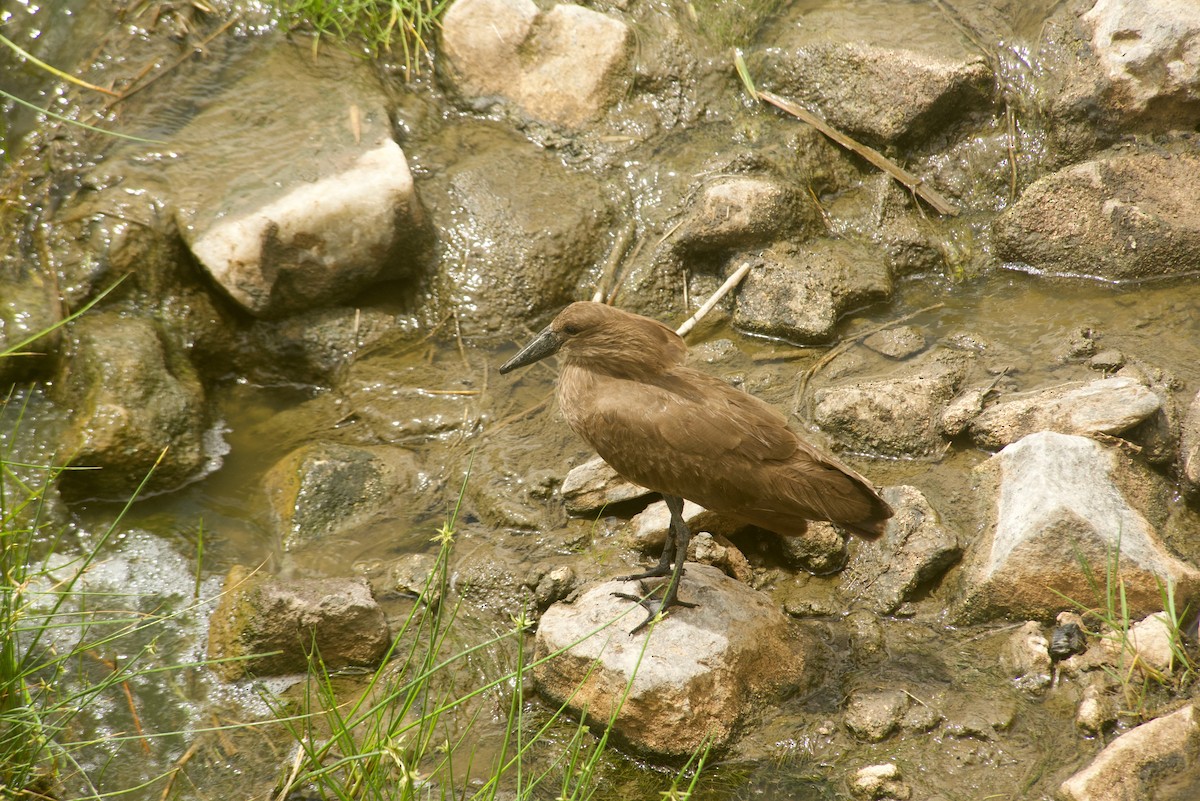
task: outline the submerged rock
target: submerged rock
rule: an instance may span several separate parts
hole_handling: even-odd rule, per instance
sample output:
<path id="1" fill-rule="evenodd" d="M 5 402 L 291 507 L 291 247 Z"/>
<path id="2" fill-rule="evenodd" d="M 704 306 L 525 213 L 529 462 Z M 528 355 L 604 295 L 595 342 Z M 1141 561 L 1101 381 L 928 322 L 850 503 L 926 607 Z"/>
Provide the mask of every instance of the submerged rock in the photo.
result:
<path id="1" fill-rule="evenodd" d="M 71 414 L 61 447 L 63 458 L 74 467 L 96 467 L 100 470 L 68 470 L 63 475 L 64 488 L 74 494 L 129 497 L 145 479 L 150 490 L 173 489 L 198 476 L 206 465 L 204 391 L 195 370 L 185 355 L 172 344 L 155 320 L 110 311 L 82 317 L 70 328 L 71 351 L 53 388 L 57 399 Z"/>
<path id="2" fill-rule="evenodd" d="M 1104 434 L 1117 435 L 1139 424 L 1161 409 L 1162 403 L 1159 395 L 1134 378 L 1120 376 L 1082 384 L 1074 383 L 1038 390 L 1020 397 L 1006 398 L 985 410 L 970 422 L 970 432 L 976 443 L 986 448 L 1000 448 L 1037 431 L 1055 431 L 1059 433 L 1078 435 Z"/>
<path id="3" fill-rule="evenodd" d="M 737 295 L 733 320 L 735 327 L 752 333 L 802 344 L 825 342 L 832 337 L 836 323 L 845 312 L 871 302 L 891 298 L 892 282 L 881 255 L 868 248 L 846 240 L 819 239 L 799 246 L 781 243 L 762 254 L 762 264 L 749 273 Z"/>
<path id="4" fill-rule="evenodd" d="M 975 469 L 978 489 L 986 510 L 982 534 L 970 547 L 959 579 L 958 618 L 977 621 L 1009 616 L 1049 620 L 1064 606 L 1064 597 L 1089 606 L 1104 601 L 1093 596 L 1093 587 L 1080 562 L 1085 560 L 1104 593 L 1104 581 L 1121 579 L 1129 614 L 1144 614 L 1161 609 L 1160 583 L 1173 581 L 1181 609 L 1200 597 L 1200 571 L 1167 553 L 1156 532 L 1164 519 L 1166 489 L 1155 476 L 1120 453 L 1087 438 L 1040 431 L 1008 446 Z M 1106 569 L 1119 555 L 1119 571 L 1108 579 Z"/>
<path id="5" fill-rule="evenodd" d="M 538 659 L 563 647 L 568 650 L 534 669 L 539 691 L 556 703 L 563 703 L 601 726 L 614 717 L 614 735 L 638 752 L 674 757 L 691 755 L 706 739 L 719 749 L 727 745 L 757 711 L 810 682 L 814 659 L 823 647 L 788 620 L 767 597 L 707 566 L 689 564 L 681 587 L 681 599 L 700 604 L 696 609 L 677 607 L 651 629 L 630 637 L 628 632 L 643 619 L 645 611 L 612 593 L 637 591 L 633 583 L 612 581 L 593 586 L 572 602 L 556 604 L 543 613 L 535 641 Z"/>
<path id="6" fill-rule="evenodd" d="M 1200 192 L 1200 158 L 1195 156 L 1131 155 L 1078 164 L 1040 178 L 1027 188 L 1018 201 L 993 222 L 993 237 L 999 259 L 1027 265 L 1036 272 L 1120 281 L 1136 280 L 1193 273 L 1200 262 L 1200 212 L 1192 201 Z"/>
<path id="7" fill-rule="evenodd" d="M 626 90 L 630 78 L 628 67 L 633 45 L 633 32 L 619 19 L 573 4 L 559 4 L 543 11 L 530 0 L 460 0 L 452 5 L 441 21 L 443 51 L 460 92 L 472 98 L 504 97 L 537 119 L 569 127 L 579 127 L 596 118 Z"/>
<path id="8" fill-rule="evenodd" d="M 326 669 L 333 670 L 349 666 L 373 666 L 382 658 L 391 641 L 384 612 L 376 602 L 365 579 L 273 577 L 254 574 L 237 565 L 228 574 L 220 601 L 210 621 L 208 653 L 211 668 L 225 680 L 306 672 L 310 665 L 307 654 L 315 649 Z"/>
<path id="9" fill-rule="evenodd" d="M 1200 760 L 1200 720 L 1195 706 L 1189 703 L 1177 711 L 1143 724 L 1125 733 L 1108 744 L 1088 766 L 1063 783 L 1058 792 L 1069 801 L 1132 801 L 1156 797 L 1155 789 L 1172 777 L 1178 778 L 1185 771 L 1194 775 Z"/>
<path id="10" fill-rule="evenodd" d="M 855 691 L 849 694 L 845 715 L 845 723 L 847 727 L 856 738 L 870 742 L 880 742 L 896 731 L 909 705 L 909 696 L 901 690 L 874 690 L 872 691 Z"/>
<path id="11" fill-rule="evenodd" d="M 418 467 L 413 453 L 396 447 L 365 447 L 316 442 L 299 448 L 281 459 L 265 474 L 263 482 L 275 529 L 284 550 L 289 551 L 333 537 L 342 537 L 358 529 L 391 521 L 403 505 L 404 495 L 418 480 Z"/>

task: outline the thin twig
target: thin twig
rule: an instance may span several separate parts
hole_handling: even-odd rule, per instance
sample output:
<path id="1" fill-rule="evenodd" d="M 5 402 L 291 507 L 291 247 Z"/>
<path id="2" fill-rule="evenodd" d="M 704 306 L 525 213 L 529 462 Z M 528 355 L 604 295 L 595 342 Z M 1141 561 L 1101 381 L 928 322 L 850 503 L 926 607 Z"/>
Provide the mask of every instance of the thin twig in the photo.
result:
<path id="1" fill-rule="evenodd" d="M 106 104 L 105 111 L 109 110 L 118 103 L 143 90 L 197 54 L 201 52 L 215 39 L 226 31 L 241 17 L 236 13 L 215 31 L 198 44 L 191 47 L 189 51 L 179 57 L 171 64 L 141 84 L 133 86 L 122 92 L 120 96 Z"/>
<path id="2" fill-rule="evenodd" d="M 940 214 L 954 216 L 959 213 L 959 209 L 952 203 L 920 178 L 899 166 L 873 148 L 859 142 L 835 129 L 823 120 L 797 104 L 768 91 L 758 90 L 757 95 L 763 100 L 815 127 L 823 134 L 845 148 L 857 153 L 875 166 L 891 175 L 915 194 L 924 200 Z"/>
<path id="3" fill-rule="evenodd" d="M 751 262 L 744 262 L 724 283 L 698 310 L 695 314 L 681 325 L 676 331 L 679 336 L 683 337 L 730 291 L 742 281 L 751 269 Z"/>
<path id="4" fill-rule="evenodd" d="M 636 229 L 636 221 L 631 217 L 619 232 L 602 270 L 601 275 L 596 287 L 592 300 L 599 303 L 605 302 L 605 285 L 611 282 L 621 262 L 633 239 Z"/>

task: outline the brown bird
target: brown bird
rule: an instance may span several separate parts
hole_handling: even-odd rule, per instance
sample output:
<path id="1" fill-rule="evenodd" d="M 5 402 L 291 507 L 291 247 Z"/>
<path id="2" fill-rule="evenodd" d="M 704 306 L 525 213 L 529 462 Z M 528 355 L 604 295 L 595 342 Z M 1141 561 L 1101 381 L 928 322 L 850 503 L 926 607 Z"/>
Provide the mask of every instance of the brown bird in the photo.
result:
<path id="1" fill-rule="evenodd" d="M 676 597 L 691 534 L 682 517 L 683 498 L 718 514 L 786 536 L 800 534 L 809 520 L 831 521 L 868 540 L 880 536 L 893 511 L 862 476 L 830 455 L 823 454 L 798 437 L 775 408 L 717 378 L 683 365 L 688 347 L 670 328 L 652 319 L 593 302 L 575 302 L 564 309 L 534 340 L 498 369 L 502 374 L 560 352 L 562 360 L 557 389 L 558 403 L 569 425 L 623 478 L 662 494 L 672 519 L 664 552 L 655 568 L 623 579 L 632 580 L 671 575 L 661 603 L 637 629 L 674 604 L 689 606 Z"/>

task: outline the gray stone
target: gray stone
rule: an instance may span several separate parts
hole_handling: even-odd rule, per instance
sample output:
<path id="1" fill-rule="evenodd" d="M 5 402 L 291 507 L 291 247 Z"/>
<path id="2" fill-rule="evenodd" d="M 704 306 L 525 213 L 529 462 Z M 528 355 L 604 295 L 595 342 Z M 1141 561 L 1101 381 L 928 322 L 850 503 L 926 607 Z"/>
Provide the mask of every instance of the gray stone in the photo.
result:
<path id="1" fill-rule="evenodd" d="M 645 497 L 652 494 L 650 490 L 631 483 L 622 478 L 605 462 L 598 456 L 570 470 L 564 480 L 560 491 L 567 510 L 570 514 L 580 516 L 592 515 L 609 506 Z"/>
<path id="2" fill-rule="evenodd" d="M 894 456 L 928 455 L 936 449 L 941 441 L 938 422 L 941 411 L 957 393 L 967 373 L 972 358 L 966 353 L 938 349 L 905 366 L 892 378 L 822 388 L 815 393 L 814 417 L 817 423 L 855 451 Z"/>
<path id="3" fill-rule="evenodd" d="M 759 83 L 786 96 L 814 105 L 827 122 L 844 132 L 873 144 L 918 143 L 960 120 L 971 111 L 986 108 L 990 102 L 993 77 L 984 59 L 976 57 L 961 61 L 901 48 L 881 47 L 861 42 L 822 42 L 791 49 L 770 51 L 767 55 L 767 78 Z"/>
<path id="4" fill-rule="evenodd" d="M 909 696 L 901 690 L 876 690 L 872 691 L 854 691 L 849 694 L 845 715 L 845 725 L 856 738 L 870 742 L 880 742 L 896 731 L 909 703 Z"/>
<path id="5" fill-rule="evenodd" d="M 390 636 L 384 612 L 376 602 L 365 579 L 274 577 L 255 574 L 237 565 L 229 573 L 209 628 L 208 655 L 210 667 L 225 680 L 306 672 L 310 665 L 306 654 L 315 648 L 326 669 L 333 670 L 349 666 L 373 666 L 381 659 L 389 646 Z"/>
<path id="6" fill-rule="evenodd" d="M 415 597 L 425 596 L 425 602 L 431 605 L 440 602 L 442 587 L 434 580 L 439 558 L 433 553 L 410 553 L 397 558 L 391 565 L 388 572 L 390 590 Z"/>
<path id="7" fill-rule="evenodd" d="M 1143 724 L 1125 733 L 1108 744 L 1092 762 L 1061 785 L 1058 792 L 1069 801 L 1135 801 L 1155 797 L 1155 788 L 1164 780 L 1189 767 L 1193 772 L 1200 759 L 1200 723 L 1195 705 L 1189 703 L 1177 711 Z"/>
<path id="8" fill-rule="evenodd" d="M 1195 156 L 1131 155 L 1078 164 L 1040 178 L 1027 188 L 1018 201 L 993 222 L 993 237 L 998 258 L 1044 273 L 1120 281 L 1152 278 L 1190 273 L 1200 261 L 1200 212 L 1192 201 L 1200 192 L 1200 158 Z"/>
<path id="9" fill-rule="evenodd" d="M 400 448 L 381 446 L 364 447 L 320 442 L 303 446 L 282 458 L 264 474 L 263 482 L 275 529 L 285 551 L 293 551 L 303 546 L 346 535 L 356 530 L 392 519 L 406 492 L 417 482 L 418 467 L 413 453 Z"/>
<path id="10" fill-rule="evenodd" d="M 260 380 L 291 383 L 304 382 L 327 386 L 333 383 L 359 354 L 397 329 L 394 315 L 374 309 L 339 307 L 298 313 L 279 321 L 257 321 L 252 331 L 254 350 L 249 367 Z"/>
<path id="11" fill-rule="evenodd" d="M 854 597 L 866 598 L 877 612 L 888 614 L 893 613 L 905 602 L 915 599 L 960 558 L 962 551 L 957 533 L 943 524 L 939 516 L 919 490 L 910 486 L 896 486 L 885 489 L 883 496 L 895 511 L 895 515 L 888 523 L 884 536 L 872 542 L 860 542 L 852 557 L 843 579 L 843 590 Z"/>
<path id="12" fill-rule="evenodd" d="M 95 467 L 99 470 L 68 470 L 63 475 L 64 488 L 82 495 L 129 496 L 147 479 L 148 490 L 172 489 L 199 477 L 206 466 L 204 396 L 202 384 L 186 355 L 169 340 L 155 320 L 108 311 L 79 318 L 70 329 L 71 349 L 53 389 L 57 401 L 71 412 L 60 450 L 64 461 L 75 467 Z"/>
<path id="13" fill-rule="evenodd" d="M 674 757 L 690 756 L 706 739 L 719 749 L 727 745 L 751 716 L 798 688 L 807 686 L 822 646 L 788 620 L 770 599 L 708 566 L 688 564 L 680 597 L 700 604 L 699 608 L 674 608 L 664 620 L 632 637 L 627 634 L 645 615 L 644 609 L 612 595 L 617 591 L 631 592 L 632 584 L 612 581 L 593 586 L 569 604 L 555 604 L 543 614 L 535 640 L 538 659 L 563 647 L 568 650 L 534 669 L 539 691 L 555 703 L 567 703 L 572 710 L 602 725 L 609 721 L 622 697 L 624 701 L 614 719 L 613 735 L 637 752 Z"/>
<path id="14" fill-rule="evenodd" d="M 1160 583 L 1173 581 L 1180 609 L 1200 599 L 1200 571 L 1169 554 L 1156 535 L 1166 517 L 1165 500 L 1169 492 L 1160 479 L 1116 450 L 1082 437 L 1040 431 L 1010 445 L 976 468 L 976 491 L 984 507 L 981 535 L 969 548 L 959 580 L 956 614 L 962 620 L 983 620 L 1014 616 L 1049 620 L 1064 606 L 1063 596 L 1088 606 L 1105 601 L 1096 597 L 1080 560 L 1086 561 L 1104 591 L 1108 567 L 1119 551 L 1119 571 L 1110 580 L 1121 580 L 1130 615 L 1142 615 L 1161 609 Z"/>
<path id="15" fill-rule="evenodd" d="M 750 583 L 753 576 L 753 569 L 745 555 L 726 538 L 713 536 L 710 532 L 702 531 L 693 534 L 688 546 L 688 561 L 715 567 L 730 577 L 742 583 Z"/>
<path id="16" fill-rule="evenodd" d="M 419 243 L 428 232 L 406 157 L 391 136 L 391 125 L 383 89 L 365 61 L 327 54 L 317 66 L 302 49 L 270 48 L 261 63 L 229 90 L 241 112 L 232 111 L 227 97 L 200 112 L 172 138 L 172 148 L 182 154 L 179 162 L 166 165 L 178 227 L 193 254 L 220 287 L 245 310 L 257 316 L 273 317 L 345 300 L 377 280 L 405 275 Z M 339 91 L 327 92 L 328 81 L 335 81 Z M 281 141 L 297 143 L 290 147 L 279 147 Z"/>
<path id="17" fill-rule="evenodd" d="M 970 424 L 971 435 L 977 444 L 987 448 L 1000 448 L 1037 431 L 1053 431 L 1064 434 L 1081 435 L 1104 434 L 1117 435 L 1139 424 L 1161 409 L 1162 401 L 1155 392 L 1133 378 L 1118 376 L 1084 384 L 1074 383 L 1038 390 L 1017 398 L 1005 398 L 973 419 Z"/>
<path id="18" fill-rule="evenodd" d="M 539 120 L 577 129 L 600 115 L 625 92 L 630 77 L 628 67 L 633 45 L 633 33 L 621 20 L 572 4 L 559 4 L 542 11 L 530 0 L 459 0 L 449 8 L 442 21 L 442 47 L 459 90 L 471 98 L 502 96 Z"/>
<path id="19" fill-rule="evenodd" d="M 891 297 L 892 281 L 880 254 L 867 247 L 845 240 L 820 239 L 799 246 L 781 242 L 762 254 L 762 264 L 751 271 L 737 294 L 733 322 L 736 327 L 751 333 L 780 338 L 800 344 L 811 344 L 829 341 L 838 320 L 847 310 Z"/>
<path id="20" fill-rule="evenodd" d="M 1111 115 L 1128 125 L 1132 123 L 1149 130 L 1192 129 L 1200 115 L 1200 7 L 1190 0 L 1099 0 L 1079 18 L 1090 34 L 1092 47 L 1108 82 L 1100 99 Z"/>

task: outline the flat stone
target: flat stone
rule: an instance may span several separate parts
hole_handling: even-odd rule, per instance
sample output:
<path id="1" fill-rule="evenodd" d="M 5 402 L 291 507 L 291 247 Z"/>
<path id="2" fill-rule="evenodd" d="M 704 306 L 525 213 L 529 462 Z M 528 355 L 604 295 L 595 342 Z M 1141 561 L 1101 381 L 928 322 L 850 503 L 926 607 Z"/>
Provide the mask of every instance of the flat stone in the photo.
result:
<path id="1" fill-rule="evenodd" d="M 1036 431 L 1054 431 L 1065 434 L 1080 435 L 1104 434 L 1117 435 L 1141 423 L 1162 408 L 1162 400 L 1153 390 L 1133 378 L 1120 376 L 1082 384 L 1068 384 L 1036 391 L 1022 397 L 1006 398 L 985 410 L 971 421 L 969 428 L 975 443 L 987 448 L 1000 448 Z"/>
<path id="2" fill-rule="evenodd" d="M 603 726 L 624 698 L 613 725 L 614 736 L 636 752 L 671 757 L 688 756 L 707 740 L 717 748 L 726 747 L 751 717 L 796 689 L 807 686 L 822 646 L 789 620 L 768 597 L 708 566 L 688 564 L 681 588 L 680 599 L 700 604 L 698 608 L 675 608 L 651 629 L 630 637 L 628 632 L 644 618 L 645 610 L 612 593 L 635 591 L 634 583 L 609 581 L 591 587 L 570 603 L 553 604 L 542 616 L 535 639 L 537 659 L 565 647 L 566 651 L 534 669 L 539 691 L 555 703 L 565 703 L 575 712 Z"/>
<path id="3" fill-rule="evenodd" d="M 1108 744 L 1088 766 L 1060 785 L 1059 792 L 1067 801 L 1141 801 L 1155 796 L 1154 789 L 1161 782 L 1186 770 L 1194 775 L 1200 759 L 1200 723 L 1195 705 L 1189 703 L 1177 711 L 1143 724 L 1123 734 Z"/>
<path id="4" fill-rule="evenodd" d="M 924 335 L 916 328 L 912 326 L 899 326 L 877 332 L 867 337 L 862 343 L 875 352 L 893 359 L 901 360 L 914 355 L 925 348 L 926 342 Z"/>
<path id="5" fill-rule="evenodd" d="M 980 535 L 971 545 L 958 577 L 957 618 L 976 621 L 1015 616 L 1027 619 L 1051 620 L 1064 606 L 1063 596 L 1089 606 L 1105 601 L 1095 596 L 1079 560 L 1085 560 L 1105 591 L 1106 567 L 1119 551 L 1119 575 L 1130 615 L 1145 615 L 1162 609 L 1160 585 L 1169 581 L 1174 583 L 1179 609 L 1200 600 L 1200 571 L 1167 552 L 1157 534 L 1166 518 L 1165 502 L 1170 491 L 1159 478 L 1121 453 L 1091 439 L 1041 431 L 1008 446 L 975 469 L 977 493 L 984 508 Z"/>

